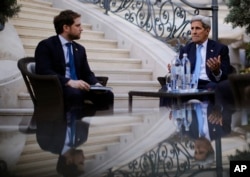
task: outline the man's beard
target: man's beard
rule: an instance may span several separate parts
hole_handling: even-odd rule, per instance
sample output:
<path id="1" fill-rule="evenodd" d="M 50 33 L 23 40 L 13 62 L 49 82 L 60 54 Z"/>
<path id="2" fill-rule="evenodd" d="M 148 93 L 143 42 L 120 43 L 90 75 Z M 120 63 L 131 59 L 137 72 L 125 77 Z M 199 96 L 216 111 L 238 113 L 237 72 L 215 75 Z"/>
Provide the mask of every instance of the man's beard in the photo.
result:
<path id="1" fill-rule="evenodd" d="M 80 35 L 78 35 L 68 34 L 68 38 L 71 40 L 76 40 L 80 39 Z"/>

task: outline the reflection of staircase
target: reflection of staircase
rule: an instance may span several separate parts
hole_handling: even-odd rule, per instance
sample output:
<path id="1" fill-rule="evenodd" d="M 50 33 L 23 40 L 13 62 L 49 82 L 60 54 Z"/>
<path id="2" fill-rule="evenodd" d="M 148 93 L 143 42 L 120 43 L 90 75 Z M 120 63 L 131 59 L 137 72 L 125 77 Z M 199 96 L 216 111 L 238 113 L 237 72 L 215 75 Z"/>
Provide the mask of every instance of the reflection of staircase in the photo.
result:
<path id="1" fill-rule="evenodd" d="M 143 121 L 139 118 L 134 119 L 127 117 L 119 119 L 119 121 L 113 121 L 113 124 L 110 118 L 100 117 L 103 118 L 99 120 L 99 125 L 90 126 L 89 130 L 89 134 L 88 139 L 91 140 L 84 144 L 84 149 L 82 144 L 78 149 L 83 149 L 85 158 L 85 163 L 87 163 L 95 158 L 96 155 L 105 153 L 108 147 L 116 144 L 120 142 L 120 136 L 124 136 L 131 133 L 131 127 L 138 125 Z M 35 134 L 27 135 L 27 140 L 16 167 L 16 173 L 19 175 L 34 177 L 32 176 L 44 176 L 55 175 L 57 174 L 56 170 L 56 166 L 58 158 L 58 155 L 49 152 L 43 151 L 37 143 Z"/>
<path id="2" fill-rule="evenodd" d="M 163 115 L 156 112 L 156 113 L 141 114 L 127 115 L 119 114 L 111 116 L 101 116 L 86 118 L 83 120 L 90 123 L 88 141 L 76 148 L 84 151 L 86 169 L 93 170 L 98 173 L 107 170 L 102 166 L 108 166 L 112 167 L 115 163 L 109 160 L 116 156 L 121 157 L 126 152 L 131 153 L 129 157 L 130 159 L 134 152 L 129 152 L 132 148 L 127 149 L 134 140 L 135 142 L 134 148 L 140 141 L 139 140 L 145 136 L 152 130 L 156 132 L 155 129 L 156 124 L 160 125 L 163 124 L 158 121 L 167 121 Z M 17 163 L 15 172 L 19 175 L 27 177 L 40 176 L 56 176 L 56 165 L 58 156 L 49 152 L 43 151 L 37 143 L 35 134 L 29 134 L 27 138 L 24 148 Z M 154 145 L 154 140 L 149 141 L 153 144 L 142 145 L 145 147 Z M 167 131 L 164 127 L 163 131 Z M 154 139 L 158 141 L 158 137 Z M 124 153 L 120 153 L 125 149 Z M 141 151 L 137 151 L 135 154 Z M 170 131 L 171 128 L 167 130 Z"/>
<path id="3" fill-rule="evenodd" d="M 127 109 L 128 101 L 127 99 L 129 90 L 136 89 L 142 90 L 143 89 L 158 89 L 160 86 L 155 79 L 153 82 L 153 71 L 150 69 L 146 69 L 142 68 L 142 61 L 138 58 L 130 58 L 130 51 L 126 49 L 121 49 L 117 47 L 117 41 L 108 39 L 105 39 L 105 32 L 96 31 L 92 30 L 92 25 L 83 23 L 83 32 L 81 40 L 77 41 L 86 47 L 88 59 L 91 67 L 96 74 L 97 75 L 105 75 L 109 77 L 108 86 L 112 87 L 115 95 L 115 109 Z M 18 16 L 12 19 L 11 20 L 19 35 L 23 44 L 27 56 L 34 56 L 34 50 L 39 41 L 51 35 L 55 35 L 53 24 L 53 17 L 58 14 L 61 9 L 51 8 L 51 3 L 33 0 L 18 0 L 18 3 L 22 4 L 21 11 Z M 150 98 L 138 98 L 134 105 L 140 108 L 158 107 L 158 100 Z M 23 93 L 19 95 L 22 107 L 26 108 L 31 106 L 29 98 L 27 93 Z"/>
<path id="4" fill-rule="evenodd" d="M 115 111 L 123 110 L 127 110 L 128 102 L 128 91 L 134 89 L 153 89 L 157 90 L 160 86 L 158 82 L 153 80 L 153 71 L 150 69 L 144 69 L 141 58 L 130 58 L 130 50 L 118 48 L 117 40 L 105 39 L 105 32 L 96 31 L 92 30 L 92 25 L 83 23 L 83 38 L 77 42 L 85 45 L 90 65 L 96 75 L 105 75 L 109 77 L 108 86 L 112 87 L 115 95 Z M 44 1 L 34 0 L 18 0 L 17 2 L 22 4 L 21 11 L 18 16 L 9 20 L 14 26 L 23 44 L 27 56 L 34 56 L 34 49 L 39 41 L 47 37 L 55 34 L 52 22 L 54 16 L 58 14 L 61 9 L 52 8 L 50 3 Z M 89 136 L 89 140 L 83 147 L 86 159 L 86 163 L 90 162 L 97 158 L 98 154 L 106 154 L 110 146 L 118 145 L 124 137 L 131 136 L 133 128 L 143 124 L 143 118 L 139 117 L 126 117 L 115 121 L 110 118 L 103 128 L 103 124 L 91 126 Z M 58 176 L 55 169 L 58 156 L 41 150 L 36 141 L 35 134 L 28 134 L 25 143 L 24 148 L 21 152 L 20 158 L 17 163 L 16 169 L 17 175 L 30 176 Z M 23 92 L 18 94 L 18 101 L 20 104 L 20 108 L 14 109 L 0 109 L 0 130 L 12 130 L 19 131 L 20 125 L 26 126 L 29 121 L 33 109 L 33 105 L 27 92 Z M 135 98 L 134 106 L 138 108 L 151 108 L 158 107 L 158 99 L 152 98 Z M 97 122 L 102 122 L 99 118 Z"/>

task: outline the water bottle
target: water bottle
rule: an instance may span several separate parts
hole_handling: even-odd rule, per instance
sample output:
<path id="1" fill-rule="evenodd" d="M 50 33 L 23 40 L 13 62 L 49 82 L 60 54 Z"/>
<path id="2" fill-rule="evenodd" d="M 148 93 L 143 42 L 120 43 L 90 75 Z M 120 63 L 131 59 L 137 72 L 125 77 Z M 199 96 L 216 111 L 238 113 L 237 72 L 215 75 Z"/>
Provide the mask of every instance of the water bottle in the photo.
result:
<path id="1" fill-rule="evenodd" d="M 178 131 L 179 133 L 183 124 L 183 120 L 181 116 L 180 109 L 178 107 L 174 107 L 173 109 L 172 107 L 172 118 L 173 118 L 177 133 Z"/>
<path id="2" fill-rule="evenodd" d="M 178 91 L 179 89 L 180 84 L 180 80 L 181 68 L 182 64 L 178 56 L 179 55 L 175 55 L 172 61 L 171 62 L 171 90 L 174 91 Z"/>
<path id="3" fill-rule="evenodd" d="M 184 53 L 183 56 L 182 60 L 181 60 L 183 68 L 182 83 L 182 89 L 186 91 L 190 89 L 191 75 L 191 67 L 190 60 L 188 58 L 186 53 Z"/>

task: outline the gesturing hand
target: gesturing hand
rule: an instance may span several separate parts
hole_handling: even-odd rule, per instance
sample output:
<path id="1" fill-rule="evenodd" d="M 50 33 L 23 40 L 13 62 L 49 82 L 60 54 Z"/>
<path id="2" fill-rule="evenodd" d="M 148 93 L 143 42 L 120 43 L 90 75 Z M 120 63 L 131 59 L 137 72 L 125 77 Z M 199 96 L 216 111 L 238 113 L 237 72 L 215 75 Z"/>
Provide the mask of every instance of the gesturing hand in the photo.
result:
<path id="1" fill-rule="evenodd" d="M 215 75 L 219 75 L 220 71 L 221 60 L 221 56 L 220 55 L 216 58 L 217 57 L 211 58 L 209 58 L 206 63 L 209 68 Z"/>
<path id="2" fill-rule="evenodd" d="M 211 111 L 213 112 L 209 115 L 208 120 L 211 124 L 219 124 L 221 127 L 223 124 L 222 117 L 222 113 L 219 111 Z"/>

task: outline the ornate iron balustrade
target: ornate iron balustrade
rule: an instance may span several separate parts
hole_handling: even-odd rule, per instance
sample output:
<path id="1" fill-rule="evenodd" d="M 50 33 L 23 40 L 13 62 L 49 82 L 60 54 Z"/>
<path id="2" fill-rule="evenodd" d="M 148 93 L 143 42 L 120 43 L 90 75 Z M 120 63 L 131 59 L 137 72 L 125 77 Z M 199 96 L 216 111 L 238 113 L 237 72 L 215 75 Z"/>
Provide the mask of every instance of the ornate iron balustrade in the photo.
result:
<path id="1" fill-rule="evenodd" d="M 193 158 L 189 151 L 194 151 L 194 142 L 188 139 L 185 139 L 181 142 L 177 141 L 178 137 L 171 140 L 167 139 L 158 144 L 158 146 L 145 153 L 124 166 L 114 171 L 110 169 L 106 177 L 113 176 L 136 177 L 142 176 L 146 177 L 163 176 L 173 176 L 178 177 L 188 173 L 193 173 L 193 170 L 202 168 L 202 167 L 192 162 Z"/>
<path id="2" fill-rule="evenodd" d="M 218 5 L 217 0 L 212 0 L 212 4 L 210 8 L 205 4 L 193 4 L 185 0 L 180 0 L 179 2 L 171 0 L 79 0 L 82 2 L 92 2 L 98 4 L 102 8 L 106 9 L 106 13 L 111 12 L 146 31 L 156 38 L 160 40 L 165 43 L 169 44 L 174 47 L 177 53 L 181 45 L 182 45 L 189 41 L 191 32 L 188 26 L 191 16 L 200 14 L 200 10 L 212 11 L 213 37 L 214 41 L 218 39 Z"/>

